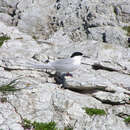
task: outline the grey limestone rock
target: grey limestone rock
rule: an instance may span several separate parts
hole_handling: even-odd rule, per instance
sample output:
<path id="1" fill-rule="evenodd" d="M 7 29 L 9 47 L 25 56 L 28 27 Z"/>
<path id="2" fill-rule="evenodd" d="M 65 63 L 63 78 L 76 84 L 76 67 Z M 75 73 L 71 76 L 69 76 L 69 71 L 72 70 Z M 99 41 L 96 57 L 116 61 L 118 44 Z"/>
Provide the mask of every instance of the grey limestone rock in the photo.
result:
<path id="1" fill-rule="evenodd" d="M 129 26 L 129 16 L 130 12 L 129 8 L 130 4 L 128 0 L 72 0 L 68 1 L 60 0 L 37 0 L 39 1 L 31 0 L 23 1 L 25 0 L 0 0 L 0 39 L 4 36 L 8 36 L 9 40 L 4 40 L 0 47 L 0 129 L 5 130 L 22 130 L 24 129 L 22 124 L 24 119 L 40 122 L 46 122 L 55 121 L 58 128 L 63 130 L 67 127 L 71 127 L 75 130 L 129 130 L 130 128 L 124 121 L 130 114 L 130 49 L 128 48 L 127 37 L 128 39 L 127 33 L 121 28 L 124 26 Z M 57 84 L 55 76 L 55 71 L 47 70 L 41 70 L 31 69 L 27 66 L 29 62 L 37 63 L 41 63 L 56 60 L 56 59 L 69 57 L 74 51 L 81 51 L 86 56 L 82 59 L 82 63 L 78 70 L 72 72 L 73 77 L 64 77 L 66 83 Z M 97 115 L 89 116 L 84 109 L 86 107 L 99 109 L 103 109 L 106 113 L 106 115 Z M 2 86 L 8 84 L 17 78 L 15 86 L 18 91 L 2 92 Z M 60 88 L 65 85 L 66 89 Z"/>
<path id="2" fill-rule="evenodd" d="M 81 41 L 83 41 L 87 39 L 91 39 L 101 41 L 105 41 L 103 38 L 105 33 L 107 42 L 112 42 L 113 38 L 114 39 L 116 40 L 112 43 L 119 44 L 123 45 L 121 46 L 126 46 L 128 45 L 127 40 L 127 38 L 122 30 L 122 26 L 124 26 L 128 24 L 130 20 L 129 19 L 129 5 L 130 5 L 129 1 L 125 0 L 117 0 L 119 1 L 111 0 L 112 1 L 106 0 L 107 1 L 102 0 L 98 1 L 86 0 L 81 1 L 79 0 L 73 1 L 75 0 L 67 1 L 62 0 L 56 1 L 51 0 L 47 1 L 39 1 L 27 0 L 26 2 L 22 0 L 22 1 L 15 0 L 10 2 L 10 1 L 1 0 L 3 1 L 0 3 L 1 7 L 0 6 L 1 13 L 4 13 L 6 18 L 2 20 L 1 18 L 1 20 L 7 23 L 17 26 L 22 31 L 32 35 L 34 37 L 46 40 L 46 39 L 50 38 L 53 34 L 63 28 L 63 32 L 72 40 L 76 42 Z M 9 18 L 5 15 L 9 15 L 10 19 L 13 22 L 8 22 Z"/>

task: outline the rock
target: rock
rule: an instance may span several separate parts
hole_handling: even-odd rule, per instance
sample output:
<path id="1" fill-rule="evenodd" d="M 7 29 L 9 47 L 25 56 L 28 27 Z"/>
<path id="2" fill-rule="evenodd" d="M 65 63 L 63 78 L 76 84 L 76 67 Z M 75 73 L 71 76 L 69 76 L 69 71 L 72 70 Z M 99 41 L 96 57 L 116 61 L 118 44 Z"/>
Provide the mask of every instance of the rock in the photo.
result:
<path id="1" fill-rule="evenodd" d="M 129 26 L 129 1 L 125 0 L 104 0 L 96 1 L 89 0 L 85 1 L 75 0 L 65 1 L 61 0 L 53 1 L 34 1 L 30 0 L 25 1 L 12 0 L 0 0 L 0 38 L 7 35 L 9 39 L 4 41 L 0 49 L 0 129 L 7 130 L 24 130 L 22 123 L 25 118 L 31 121 L 44 122 L 55 121 L 58 129 L 65 129 L 65 127 L 70 127 L 76 130 L 111 130 L 117 129 L 122 130 L 129 130 L 129 126 L 124 121 L 130 114 L 130 103 L 129 99 L 130 91 L 130 50 L 128 47 L 128 37 L 126 33 L 122 28 L 124 26 Z M 28 63 L 42 63 L 52 61 L 61 58 L 69 57 L 74 51 L 81 51 L 86 56 L 82 59 L 82 63 L 78 70 L 72 72 L 73 77 L 64 77 L 65 82 L 61 82 L 61 84 L 57 84 L 55 76 L 55 71 L 47 70 L 38 70 L 29 68 Z M 89 116 L 85 111 L 85 107 L 100 109 L 105 111 L 107 115 L 97 115 Z M 16 87 L 17 91 L 6 91 L 12 87 Z M 1 93 L 1 90 L 3 85 L 5 85 L 7 90 Z M 15 81 L 15 86 L 11 86 L 10 81 Z M 64 86 L 67 89 L 60 88 Z"/>
<path id="2" fill-rule="evenodd" d="M 114 11 L 116 15 L 118 21 L 121 22 L 128 23 L 129 25 L 130 17 L 130 11 L 129 6 L 130 2 L 125 0 L 123 1 L 114 2 Z"/>
<path id="3" fill-rule="evenodd" d="M 122 16 L 123 20 L 122 18 L 123 22 L 129 22 L 130 18 L 130 12 L 129 5 L 126 4 L 128 3 L 121 5 L 120 6 L 120 7 L 122 11 Z M 129 2 L 129 4 L 130 4 L 130 3 Z"/>
<path id="4" fill-rule="evenodd" d="M 0 13 L 0 20 L 8 24 L 8 25 L 12 25 L 12 17 L 7 14 L 3 13 Z"/>
<path id="5" fill-rule="evenodd" d="M 119 46 L 109 45 L 100 43 L 102 44 L 98 45 L 100 44 L 94 44 L 95 47 L 96 45 L 96 49 L 95 53 L 97 54 L 96 60 L 95 58 L 91 59 L 85 59 L 83 60 L 83 64 L 79 69 L 79 70 L 74 72 L 73 74 L 75 78 L 67 78 L 66 80 L 69 87 L 73 89 L 81 91 L 83 90 L 83 93 L 86 89 L 86 93 L 88 90 L 103 89 L 101 90 L 112 91 L 120 91 L 124 91 L 123 89 L 129 90 L 129 62 L 130 61 L 126 60 L 129 56 L 128 50 Z M 80 78 L 79 73 L 82 73 L 82 78 Z M 120 85 L 120 89 L 119 87 Z"/>
<path id="6" fill-rule="evenodd" d="M 102 27 L 90 28 L 89 30 L 90 34 L 89 35 L 91 39 L 104 42 L 108 43 L 112 43 L 117 45 L 118 44 L 122 45 L 123 46 L 127 45 L 127 36 L 125 36 L 125 32 L 121 29 L 117 27 L 112 27 L 108 26 L 106 27 Z M 105 37 L 104 35 L 105 33 Z"/>
<path id="7" fill-rule="evenodd" d="M 124 104 L 128 102 L 129 102 L 129 96 L 124 94 L 125 93 L 121 93 L 117 92 L 119 93 L 116 93 L 112 94 L 114 93 L 102 92 L 98 92 L 94 94 L 93 94 L 95 98 L 104 103 L 113 105 L 117 105 L 118 104 L 119 105 Z"/>
<path id="8" fill-rule="evenodd" d="M 102 33 L 106 33 L 106 41 L 114 44 L 120 44 L 125 47 L 129 45 L 126 41 L 127 38 L 121 28 L 118 27 L 119 23 L 122 26 L 129 22 L 129 2 L 125 0 L 121 1 L 101 1 L 93 2 L 89 0 L 85 1 L 76 0 L 76 1 L 71 0 L 70 2 L 64 1 L 44 1 L 34 2 L 30 0 L 26 1 L 26 3 L 23 1 L 19 1 L 15 0 L 12 2 L 3 0 L 0 5 L 1 5 L 1 11 L 4 13 L 10 14 L 12 18 L 12 22 L 11 23 L 16 26 L 22 31 L 32 35 L 34 37 L 46 40 L 47 39 L 51 37 L 55 32 L 59 31 L 59 29 L 63 29 L 63 32 L 72 40 L 76 42 L 81 41 L 83 41 L 89 38 L 90 39 L 99 40 L 97 41 L 102 41 L 103 36 Z M 8 23 L 7 19 L 3 20 L 7 23 Z M 114 38 L 114 42 L 112 41 Z"/>
<path id="9" fill-rule="evenodd" d="M 15 123 L 20 121 L 20 117 L 16 112 L 14 107 L 9 103 L 2 103 L 0 104 L 1 116 L 2 116 L 1 120 L 1 124 L 0 128 L 3 129 L 13 129 L 18 128 L 18 130 L 23 130 L 22 126 L 18 123 Z M 10 117 L 11 120 L 10 121 L 8 117 Z"/>

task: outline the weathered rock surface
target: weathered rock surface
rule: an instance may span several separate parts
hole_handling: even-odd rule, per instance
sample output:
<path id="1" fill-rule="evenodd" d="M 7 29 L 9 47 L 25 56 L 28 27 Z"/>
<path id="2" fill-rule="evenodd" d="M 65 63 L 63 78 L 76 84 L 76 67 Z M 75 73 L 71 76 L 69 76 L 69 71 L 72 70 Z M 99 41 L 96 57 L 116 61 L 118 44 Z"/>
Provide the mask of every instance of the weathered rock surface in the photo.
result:
<path id="1" fill-rule="evenodd" d="M 17 79 L 17 83 L 15 87 L 21 90 L 14 92 L 5 92 L 7 93 L 0 92 L 0 129 L 7 130 L 23 130 L 22 122 L 25 118 L 32 121 L 44 122 L 55 121 L 58 128 L 63 129 L 67 126 L 71 126 L 75 130 L 116 130 L 114 129 L 123 130 L 129 130 L 130 126 L 124 122 L 124 118 L 130 115 L 130 53 L 130 49 L 125 47 L 129 46 L 127 40 L 128 37 L 126 32 L 121 27 L 130 25 L 130 12 L 129 8 L 130 4 L 129 0 L 117 0 L 119 1 L 111 0 L 82 0 L 84 1 L 76 0 L 65 1 L 61 0 L 53 1 L 55 0 L 41 0 L 37 1 L 31 0 L 24 1 L 14 0 L 0 0 L 0 36 L 6 35 L 10 37 L 0 48 L 0 86 L 6 84 L 15 79 Z M 54 60 L 58 58 L 63 58 L 68 57 L 75 51 L 82 51 L 86 57 L 82 58 L 82 63 L 79 69 L 72 73 L 74 77 L 65 77 L 65 84 L 59 84 L 55 82 L 54 72 L 51 71 L 30 69 L 25 65 L 29 62 L 39 63 Z M 104 109 L 107 115 L 101 116 L 98 115 L 90 116 L 85 113 L 84 107 Z M 66 89 L 61 89 L 61 85 L 65 85 Z"/>
<path id="2" fill-rule="evenodd" d="M 64 33 L 72 40 L 77 42 L 78 41 L 82 41 L 88 39 L 101 41 L 110 43 L 115 44 L 119 44 L 123 46 L 127 46 L 128 45 L 127 41 L 127 37 L 122 30 L 122 26 L 128 25 L 130 20 L 130 12 L 129 8 L 130 2 L 127 0 L 117 0 L 119 1 L 111 0 L 112 1 L 106 0 L 107 1 L 101 0 L 82 0 L 84 1 L 76 0 L 77 1 L 73 0 L 68 1 L 60 0 L 57 1 L 53 0 L 47 0 L 41 1 L 43 0 L 35 1 L 31 0 L 23 1 L 15 0 L 11 1 L 7 0 L 1 0 L 0 5 L 0 17 L 2 21 L 11 25 L 11 24 L 17 26 L 21 31 L 26 32 L 30 34 L 34 37 L 36 38 L 47 39 L 51 37 L 57 31 L 62 28 Z M 120 27 L 118 26 L 121 25 Z"/>

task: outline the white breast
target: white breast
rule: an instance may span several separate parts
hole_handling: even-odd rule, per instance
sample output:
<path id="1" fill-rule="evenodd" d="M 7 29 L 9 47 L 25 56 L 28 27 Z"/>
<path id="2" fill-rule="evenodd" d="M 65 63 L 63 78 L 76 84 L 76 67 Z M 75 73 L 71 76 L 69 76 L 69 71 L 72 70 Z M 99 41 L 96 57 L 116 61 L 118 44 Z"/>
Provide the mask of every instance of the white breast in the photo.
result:
<path id="1" fill-rule="evenodd" d="M 75 56 L 77 57 L 73 57 L 73 59 L 74 63 L 72 64 L 79 65 L 81 64 L 81 58 L 83 57 L 79 56 Z"/>

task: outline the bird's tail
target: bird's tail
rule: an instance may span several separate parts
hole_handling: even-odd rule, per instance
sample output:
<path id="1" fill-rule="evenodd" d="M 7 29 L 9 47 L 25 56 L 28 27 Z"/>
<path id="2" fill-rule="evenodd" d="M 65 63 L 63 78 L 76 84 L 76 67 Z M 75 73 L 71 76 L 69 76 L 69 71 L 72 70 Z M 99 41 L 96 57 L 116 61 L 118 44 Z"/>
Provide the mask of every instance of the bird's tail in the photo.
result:
<path id="1" fill-rule="evenodd" d="M 36 69 L 52 69 L 53 70 L 54 69 L 51 65 L 50 63 L 44 64 L 40 64 L 28 62 L 26 64 L 27 69 L 28 68 L 29 68 L 33 69 L 31 68 Z"/>

